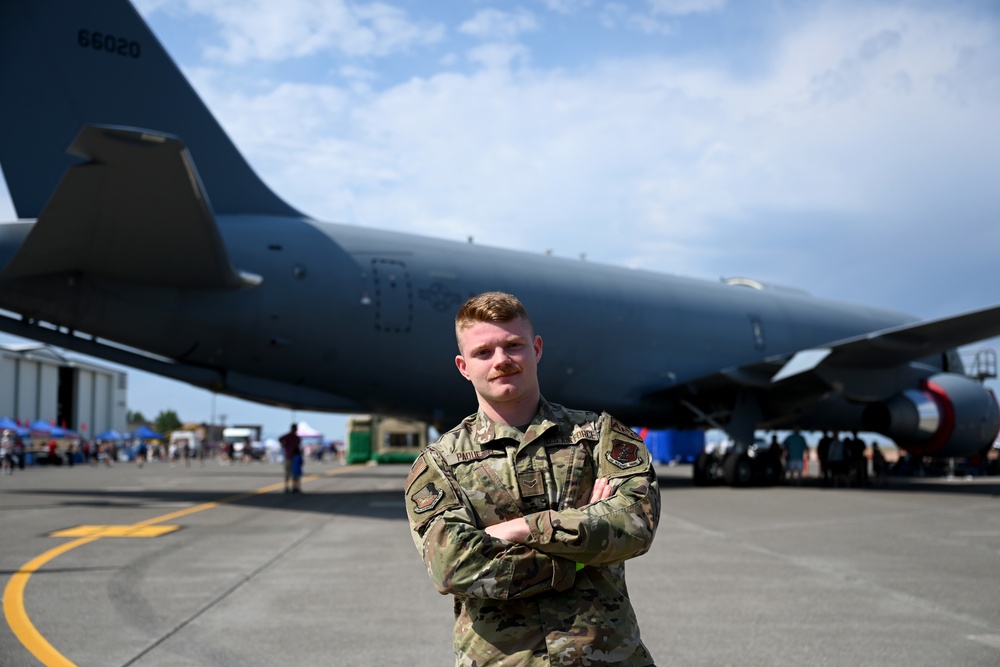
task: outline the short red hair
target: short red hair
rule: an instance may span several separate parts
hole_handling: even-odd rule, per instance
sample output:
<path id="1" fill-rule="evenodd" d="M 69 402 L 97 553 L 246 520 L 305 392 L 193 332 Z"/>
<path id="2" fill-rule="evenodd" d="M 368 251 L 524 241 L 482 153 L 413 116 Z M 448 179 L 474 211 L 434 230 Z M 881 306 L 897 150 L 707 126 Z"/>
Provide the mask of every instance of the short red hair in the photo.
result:
<path id="1" fill-rule="evenodd" d="M 460 308 L 455 319 L 455 327 L 456 337 L 464 330 L 480 322 L 507 322 L 520 318 L 526 322 L 533 338 L 534 334 L 533 326 L 523 304 L 513 295 L 502 292 L 493 291 L 482 293 L 467 300 Z"/>

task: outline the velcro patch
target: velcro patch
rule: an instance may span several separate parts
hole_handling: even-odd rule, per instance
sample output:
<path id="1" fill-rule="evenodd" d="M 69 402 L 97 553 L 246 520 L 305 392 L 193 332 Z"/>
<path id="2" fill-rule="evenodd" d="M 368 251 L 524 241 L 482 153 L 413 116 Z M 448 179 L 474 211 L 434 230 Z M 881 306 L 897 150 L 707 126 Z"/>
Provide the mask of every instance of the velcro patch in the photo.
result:
<path id="1" fill-rule="evenodd" d="M 434 482 L 430 482 L 409 497 L 413 504 L 413 512 L 419 514 L 427 512 L 433 509 L 445 495 L 444 490 L 437 488 Z"/>
<path id="2" fill-rule="evenodd" d="M 495 456 L 505 456 L 505 450 L 484 449 L 479 451 L 462 451 L 450 453 L 444 456 L 446 462 L 450 467 L 460 463 L 465 463 L 479 460 Z"/>
<path id="3" fill-rule="evenodd" d="M 641 442 L 642 441 L 638 434 L 632 429 L 627 426 L 616 419 L 611 419 L 611 428 L 617 433 L 627 438 Z"/>
<path id="4" fill-rule="evenodd" d="M 419 476 L 426 470 L 428 466 L 424 458 L 421 455 L 413 464 L 406 480 L 404 488 L 405 491 L 409 491 L 410 487 Z"/>
<path id="5" fill-rule="evenodd" d="M 639 452 L 639 447 L 636 443 L 618 439 L 612 439 L 612 447 L 606 454 L 607 460 L 622 470 L 640 466 L 643 462 Z"/>
<path id="6" fill-rule="evenodd" d="M 576 444 L 582 440 L 597 440 L 599 436 L 595 430 L 591 429 L 578 429 L 570 435 L 561 435 L 546 437 L 542 443 L 547 446 L 571 445 Z"/>
<path id="7" fill-rule="evenodd" d="M 522 497 L 532 497 L 541 495 L 545 492 L 543 477 L 541 472 L 536 470 L 518 472 L 518 482 L 520 491 Z"/>

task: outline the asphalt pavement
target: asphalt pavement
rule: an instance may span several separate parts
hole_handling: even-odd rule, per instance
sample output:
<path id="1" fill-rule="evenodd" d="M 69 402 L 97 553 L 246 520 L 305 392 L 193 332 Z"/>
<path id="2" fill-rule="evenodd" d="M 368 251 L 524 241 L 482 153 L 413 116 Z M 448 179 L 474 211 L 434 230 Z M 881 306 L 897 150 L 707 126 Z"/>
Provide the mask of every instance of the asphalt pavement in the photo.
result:
<path id="1" fill-rule="evenodd" d="M 213 461 L 202 465 L 118 464 L 114 467 L 33 468 L 0 478 L 0 574 L 6 623 L 0 625 L 0 666 L 46 665 L 180 667 L 190 666 L 363 665 L 422 667 L 451 665 L 452 601 L 434 592 L 408 534 L 401 489 L 407 465 L 357 466 L 308 462 L 303 495 L 282 493 L 280 465 L 255 463 L 223 466 Z M 659 467 L 664 512 L 653 549 L 627 565 L 629 585 L 645 642 L 660 665 L 819 666 L 999 665 L 1000 659 L 1000 484 L 997 478 L 892 480 L 885 488 L 827 489 L 810 480 L 804 486 L 740 489 L 694 487 L 688 466 Z"/>

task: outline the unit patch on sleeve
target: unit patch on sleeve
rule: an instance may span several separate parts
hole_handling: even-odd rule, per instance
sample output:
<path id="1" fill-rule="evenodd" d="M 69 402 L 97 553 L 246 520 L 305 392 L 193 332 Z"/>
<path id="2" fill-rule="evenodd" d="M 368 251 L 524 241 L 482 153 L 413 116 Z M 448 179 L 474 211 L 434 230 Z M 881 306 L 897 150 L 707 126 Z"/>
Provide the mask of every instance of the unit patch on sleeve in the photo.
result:
<path id="1" fill-rule="evenodd" d="M 636 443 L 618 439 L 612 439 L 612 447 L 606 454 L 607 460 L 620 469 L 628 469 L 642 464 L 643 462 L 639 452 L 639 448 Z"/>
<path id="2" fill-rule="evenodd" d="M 410 497 L 413 504 L 413 512 L 418 514 L 427 512 L 433 509 L 440 501 L 444 497 L 445 493 L 443 489 L 437 489 L 435 483 L 431 482 L 424 486 Z"/>

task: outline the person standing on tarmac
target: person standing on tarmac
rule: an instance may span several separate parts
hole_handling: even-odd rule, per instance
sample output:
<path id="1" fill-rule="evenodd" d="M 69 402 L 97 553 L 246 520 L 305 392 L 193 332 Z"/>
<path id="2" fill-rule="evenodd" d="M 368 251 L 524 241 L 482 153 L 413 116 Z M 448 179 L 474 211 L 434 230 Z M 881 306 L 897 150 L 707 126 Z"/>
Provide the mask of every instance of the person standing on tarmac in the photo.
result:
<path id="1" fill-rule="evenodd" d="M 4 430 L 0 439 L 0 465 L 3 475 L 13 475 L 14 438 L 9 430 Z"/>
<path id="2" fill-rule="evenodd" d="M 457 665 L 580 666 L 648 667 L 654 661 L 643 643 L 625 584 L 625 561 L 650 549 L 660 513 L 660 498 L 650 454 L 636 433 L 609 415 L 571 410 L 543 399 L 536 375 L 543 348 L 520 301 L 508 294 L 491 292 L 471 298 L 459 311 L 456 321 L 458 371 L 473 384 L 480 409 L 423 451 L 413 465 L 405 485 L 405 500 L 413 539 L 437 591 L 455 596 L 454 646 Z"/>
<path id="3" fill-rule="evenodd" d="M 301 488 L 302 461 L 301 439 L 297 434 L 297 424 L 293 423 L 289 432 L 279 438 L 284 457 L 283 461 L 285 493 L 302 493 Z"/>
<path id="4" fill-rule="evenodd" d="M 868 484 L 868 460 L 866 456 L 867 448 L 866 444 L 858 436 L 857 431 L 851 433 L 851 436 L 845 440 L 845 446 L 850 455 L 849 460 L 854 483 L 853 485 L 860 488 L 865 488 Z"/>
<path id="5" fill-rule="evenodd" d="M 805 456 L 808 448 L 805 439 L 797 428 L 793 433 L 787 436 L 784 441 L 783 446 L 784 453 L 786 460 L 786 469 L 789 478 L 795 480 L 797 484 L 801 484 L 803 476 Z"/>

